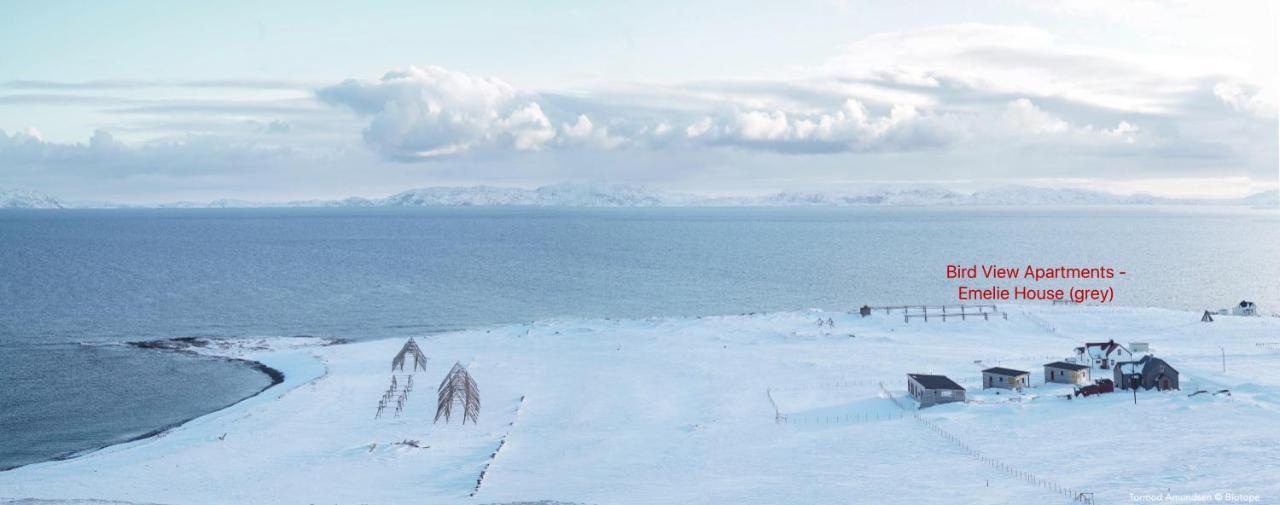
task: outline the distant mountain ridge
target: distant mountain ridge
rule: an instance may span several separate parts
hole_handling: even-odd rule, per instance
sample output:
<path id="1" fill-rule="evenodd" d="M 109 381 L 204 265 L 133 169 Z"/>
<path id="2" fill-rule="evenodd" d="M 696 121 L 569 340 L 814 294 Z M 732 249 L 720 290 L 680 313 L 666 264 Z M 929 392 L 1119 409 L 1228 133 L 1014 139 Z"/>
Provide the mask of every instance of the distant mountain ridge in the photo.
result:
<path id="1" fill-rule="evenodd" d="M 57 209 L 66 207 L 63 203 L 57 199 L 37 192 L 26 190 L 8 189 L 0 188 L 0 209 L 12 209 L 16 208 L 39 209 Z"/>
<path id="2" fill-rule="evenodd" d="M 235 199 L 221 199 L 208 202 L 177 202 L 153 205 L 118 204 L 106 202 L 66 202 L 32 191 L 0 190 L 0 208 L 153 208 L 382 207 L 515 206 L 559 207 L 795 207 L 900 206 L 1048 206 L 1098 205 L 1207 205 L 1280 206 L 1280 192 L 1272 190 L 1237 199 L 1185 199 L 1158 197 L 1144 194 L 1120 195 L 1098 191 L 1066 188 L 1045 188 L 1013 185 L 966 193 L 935 187 L 869 190 L 861 192 L 819 191 L 785 191 L 755 196 L 710 196 L 664 191 L 636 185 L 563 183 L 530 189 L 484 186 L 454 187 L 430 187 L 408 190 L 378 199 L 355 197 L 338 200 L 306 200 L 283 202 L 259 202 Z"/>

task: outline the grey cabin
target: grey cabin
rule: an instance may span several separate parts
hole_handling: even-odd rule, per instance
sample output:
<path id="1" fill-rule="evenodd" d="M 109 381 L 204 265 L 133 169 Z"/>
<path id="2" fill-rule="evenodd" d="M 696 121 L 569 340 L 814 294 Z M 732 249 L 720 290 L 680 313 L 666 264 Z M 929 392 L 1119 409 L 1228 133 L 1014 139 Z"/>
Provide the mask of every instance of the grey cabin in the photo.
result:
<path id="1" fill-rule="evenodd" d="M 983 370 L 983 389 L 995 388 L 1010 389 L 1020 389 L 1029 385 L 1030 377 L 1029 372 L 1001 367 L 994 367 Z"/>
<path id="2" fill-rule="evenodd" d="M 918 403 L 920 408 L 924 408 L 939 404 L 965 401 L 965 389 L 947 377 L 940 375 L 916 374 L 908 374 L 908 389 L 910 394 Z"/>
<path id="3" fill-rule="evenodd" d="M 1060 361 L 1044 364 L 1044 375 L 1045 383 L 1056 383 L 1077 385 L 1088 383 L 1090 379 L 1090 367 L 1085 365 Z"/>
<path id="4" fill-rule="evenodd" d="M 1179 372 L 1162 359 L 1148 355 L 1136 361 L 1129 361 L 1117 363 L 1114 369 L 1114 383 L 1122 389 L 1140 389 L 1149 390 L 1154 388 L 1162 391 L 1179 389 Z"/>

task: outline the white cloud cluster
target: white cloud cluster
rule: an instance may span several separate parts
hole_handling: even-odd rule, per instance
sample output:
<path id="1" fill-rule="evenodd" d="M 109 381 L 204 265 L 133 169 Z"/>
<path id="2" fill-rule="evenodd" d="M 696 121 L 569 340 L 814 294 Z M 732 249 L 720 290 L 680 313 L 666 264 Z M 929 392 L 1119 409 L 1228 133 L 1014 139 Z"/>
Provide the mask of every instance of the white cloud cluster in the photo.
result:
<path id="1" fill-rule="evenodd" d="M 1137 143 L 1141 129 L 1127 121 L 1120 121 L 1111 127 L 1096 127 L 1090 124 L 1074 124 L 1037 106 L 1029 99 L 1019 98 L 997 107 L 962 112 L 952 111 L 923 110 L 904 104 L 893 105 L 880 115 L 869 112 L 866 105 L 855 99 L 848 99 L 842 107 L 829 111 L 799 113 L 780 110 L 750 110 L 719 117 L 704 117 L 687 125 L 685 134 L 691 142 L 770 149 L 782 152 L 909 151 L 966 143 L 994 144 L 1012 147 L 1021 144 L 1041 146 L 1059 144 L 1076 148 L 1103 147 Z"/>
<path id="2" fill-rule="evenodd" d="M 557 128 L 540 103 L 536 94 L 521 91 L 499 79 L 474 76 L 433 66 L 408 68 L 389 72 L 377 80 L 348 80 L 336 85 L 319 89 L 318 97 L 326 103 L 348 107 L 359 115 L 370 118 L 364 136 L 367 143 L 391 158 L 406 160 L 437 158 L 490 149 L 512 149 L 518 151 L 536 151 L 557 145 L 581 144 L 591 139 L 606 145 L 616 144 L 605 128 L 597 127 L 584 115 Z"/>
<path id="3" fill-rule="evenodd" d="M 1266 98 L 1262 90 L 1255 86 L 1235 81 L 1228 81 L 1215 84 L 1213 88 L 1213 95 L 1233 109 L 1237 111 L 1248 113 L 1263 118 L 1274 119 L 1277 115 L 1277 105 Z"/>
<path id="4" fill-rule="evenodd" d="M 865 105 L 856 99 L 850 99 L 835 110 L 808 113 L 782 110 L 749 110 L 736 112 L 715 118 L 708 116 L 689 124 L 685 129 L 686 136 L 693 142 L 771 149 L 784 152 L 828 152 L 888 149 L 910 144 L 919 147 L 936 143 L 941 124 L 909 105 L 895 105 L 883 115 L 877 116 L 869 113 Z"/>
<path id="5" fill-rule="evenodd" d="M 791 89 L 792 101 L 759 97 L 772 89 L 767 82 L 757 87 L 755 98 L 740 94 L 703 92 L 681 112 L 641 107 L 620 110 L 608 98 L 578 99 L 570 108 L 556 103 L 552 97 L 518 89 L 498 79 L 476 77 L 436 67 L 407 68 L 370 81 L 349 80 L 317 91 L 323 102 L 347 107 L 369 121 L 364 131 L 365 143 L 392 160 L 408 161 L 456 156 L 481 151 L 533 151 L 589 147 L 606 150 L 623 147 L 733 147 L 789 153 L 904 151 L 930 149 L 967 142 L 997 141 L 1003 143 L 1062 144 L 1077 147 L 1136 143 L 1137 128 L 1134 121 L 1120 120 L 1105 128 L 1075 123 L 1042 109 L 1025 97 L 974 106 L 944 100 L 885 103 L 848 96 L 849 87 L 836 85 L 816 86 L 810 101 L 820 104 L 839 99 L 831 108 L 806 105 L 803 93 Z M 890 79 L 934 86 L 927 75 L 898 72 Z M 876 98 L 903 96 L 884 92 Z"/>

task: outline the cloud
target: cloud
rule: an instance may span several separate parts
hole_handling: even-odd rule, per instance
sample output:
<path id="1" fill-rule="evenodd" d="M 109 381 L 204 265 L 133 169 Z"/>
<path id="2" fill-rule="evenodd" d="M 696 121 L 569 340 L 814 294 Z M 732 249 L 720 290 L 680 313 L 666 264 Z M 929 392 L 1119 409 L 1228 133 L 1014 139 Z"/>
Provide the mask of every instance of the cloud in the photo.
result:
<path id="1" fill-rule="evenodd" d="M 628 140 L 611 134 L 607 126 L 596 126 L 586 114 L 580 114 L 572 124 L 562 123 L 558 137 L 561 143 L 565 145 L 591 145 L 610 149 L 624 144 Z M 661 135 L 665 132 L 660 124 L 653 127 L 654 135 Z"/>
<path id="2" fill-rule="evenodd" d="M 940 96 L 930 100 L 912 99 L 910 94 L 874 93 L 869 103 L 847 93 L 867 89 L 831 79 L 807 84 L 780 83 L 776 89 L 761 81 L 719 94 L 693 86 L 686 93 L 699 96 L 683 102 L 685 110 L 657 107 L 658 100 L 619 99 L 607 95 L 579 97 L 568 103 L 528 90 L 520 90 L 500 79 L 478 77 L 437 67 L 409 67 L 373 80 L 350 80 L 316 91 L 324 103 L 346 108 L 368 121 L 362 135 L 366 144 L 387 158 L 402 161 L 454 158 L 479 152 L 527 152 L 587 148 L 734 148 L 799 154 L 810 153 L 925 151 L 976 142 L 1051 145 L 1057 143 L 1070 147 L 1137 145 L 1138 121 L 1116 120 L 1108 128 L 1073 122 L 1046 111 L 1024 96 L 993 103 L 952 103 Z M 898 72 L 891 79 L 930 84 L 927 76 L 904 77 Z M 882 99 L 908 96 L 905 103 L 883 103 Z M 771 97 L 778 88 L 785 98 Z M 680 93 L 667 88 L 665 95 Z"/>
<path id="3" fill-rule="evenodd" d="M 1185 112 L 1187 103 L 1206 88 L 1206 83 L 1233 69 L 1230 65 L 1187 57 L 1179 58 L 1156 52 L 1129 51 L 1117 46 L 1106 48 L 1061 42 L 1047 30 L 1034 27 L 965 23 L 878 34 L 856 41 L 823 64 L 819 73 L 856 80 L 874 87 L 911 89 L 941 98 L 963 94 L 1062 100 L 1082 106 L 1126 113 L 1171 115 Z M 1255 89 L 1261 84 L 1244 79 Z M 1231 60 L 1228 54 L 1218 60 Z"/>
<path id="4" fill-rule="evenodd" d="M 290 80 L 252 79 L 214 79 L 210 80 L 167 81 L 151 80 L 109 80 L 75 81 L 23 80 L 13 80 L 0 83 L 0 88 L 68 91 L 85 90 L 127 90 L 165 88 L 210 88 L 268 90 L 302 90 L 314 87 L 314 83 Z"/>
<path id="5" fill-rule="evenodd" d="M 348 80 L 336 85 L 318 89 L 317 96 L 325 103 L 346 107 L 370 121 L 363 134 L 366 143 L 390 158 L 404 160 L 422 159 L 456 155 L 476 150 L 508 148 L 520 151 L 536 151 L 545 147 L 556 135 L 554 127 L 534 97 L 520 92 L 502 80 L 474 76 L 433 66 L 392 71 L 376 80 Z"/>
<path id="6" fill-rule="evenodd" d="M 61 175 L 77 173 L 95 178 L 116 178 L 147 174 L 188 175 L 258 170 L 275 162 L 293 158 L 295 153 L 289 147 L 239 142 L 216 136 L 189 136 L 153 140 L 134 147 L 121 142 L 106 130 L 96 130 L 87 142 L 63 143 L 47 141 L 37 129 L 29 128 L 9 135 L 0 129 L 0 173 L 7 176 L 36 173 L 55 173 Z"/>
<path id="7" fill-rule="evenodd" d="M 706 116 L 690 123 L 684 129 L 685 137 L 691 143 L 771 150 L 786 153 L 907 152 L 952 147 L 995 145 L 1007 147 L 1028 146 L 1060 146 L 1083 150 L 1136 144 L 1141 132 L 1139 127 L 1125 120 L 1108 127 L 1073 123 L 1042 109 L 1026 98 L 1019 98 L 998 107 L 966 111 L 921 110 L 909 105 L 894 105 L 880 114 L 870 113 L 866 104 L 850 98 L 840 107 L 829 111 L 803 112 L 780 110 L 748 110 L 720 116 Z"/>
<path id="8" fill-rule="evenodd" d="M 1251 114 L 1263 118 L 1275 119 L 1277 115 L 1277 106 L 1266 98 L 1259 87 L 1246 83 L 1229 81 L 1215 84 L 1212 91 L 1217 98 L 1234 110 Z"/>

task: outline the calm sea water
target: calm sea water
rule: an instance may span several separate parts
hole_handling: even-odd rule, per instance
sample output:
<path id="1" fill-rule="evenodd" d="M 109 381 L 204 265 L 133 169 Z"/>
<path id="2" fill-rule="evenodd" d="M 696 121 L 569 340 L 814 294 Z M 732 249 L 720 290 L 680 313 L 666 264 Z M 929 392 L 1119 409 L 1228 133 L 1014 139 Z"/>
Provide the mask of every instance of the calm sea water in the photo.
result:
<path id="1" fill-rule="evenodd" d="M 411 335 L 470 326 L 561 316 L 629 317 L 720 314 L 810 308 L 850 310 L 864 303 L 954 303 L 956 283 L 943 278 L 947 263 L 1108 265 L 1129 273 L 1114 283 L 1118 304 L 1193 309 L 1225 307 L 1245 297 L 1258 302 L 1264 312 L 1280 312 L 1280 218 L 1275 211 L 1172 208 L 1076 209 L 787 208 L 771 209 L 557 209 L 443 208 L 435 209 L 353 209 L 0 211 L 0 468 L 125 440 L 227 405 L 263 387 L 269 379 L 251 368 L 227 362 L 113 345 L 118 342 L 184 336 L 316 335 L 360 339 Z"/>

